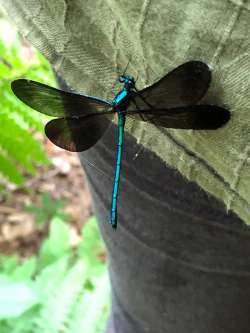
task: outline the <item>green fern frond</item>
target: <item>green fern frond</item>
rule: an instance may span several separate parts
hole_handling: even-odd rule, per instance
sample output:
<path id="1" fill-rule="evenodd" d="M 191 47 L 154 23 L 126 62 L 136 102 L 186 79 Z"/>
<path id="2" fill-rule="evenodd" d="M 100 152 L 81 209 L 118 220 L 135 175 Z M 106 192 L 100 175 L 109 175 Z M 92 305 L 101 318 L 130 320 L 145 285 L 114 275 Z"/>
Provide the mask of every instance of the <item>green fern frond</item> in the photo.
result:
<path id="1" fill-rule="evenodd" d="M 17 305 L 13 299 L 9 306 L 9 314 L 7 318 L 1 313 L 1 309 L 5 312 L 5 303 L 0 304 L 0 315 L 2 315 L 0 322 L 0 333 L 78 333 L 82 332 L 95 333 L 103 333 L 107 318 L 110 306 L 110 292 L 108 275 L 106 267 L 103 263 L 96 261 L 91 262 L 88 258 L 88 253 L 81 257 L 78 251 L 73 251 L 71 247 L 65 256 L 65 245 L 59 245 L 62 234 L 66 232 L 71 233 L 69 228 L 61 232 L 57 228 L 58 238 L 55 247 L 61 248 L 61 257 L 57 258 L 53 263 L 40 267 L 39 262 L 40 258 L 34 257 L 19 265 L 16 257 L 0 257 L 0 269 L 13 281 L 22 283 L 28 286 L 31 284 L 32 290 L 36 296 L 35 303 L 31 304 L 27 310 L 18 316 L 14 310 L 16 306 L 20 306 L 19 299 L 17 296 Z M 86 237 L 84 241 L 86 246 L 85 249 L 89 249 L 94 250 L 95 246 L 100 246 L 100 238 L 98 234 L 95 234 L 96 226 L 95 220 L 91 219 L 84 228 Z M 93 271 L 89 266 L 99 266 L 98 274 L 93 276 Z M 51 246 L 55 238 L 50 235 Z M 14 318 L 9 318 L 12 310 Z M 62 224 L 57 224 L 58 228 L 62 228 Z M 93 258 L 93 252 L 91 252 L 91 258 Z M 25 308 L 25 302 L 21 307 Z M 65 244 L 65 239 L 61 241 Z"/>
<path id="2" fill-rule="evenodd" d="M 34 174 L 35 170 L 33 166 L 34 162 L 42 164 L 49 163 L 45 155 L 39 142 L 35 140 L 31 133 L 25 129 L 23 127 L 18 121 L 18 120 L 13 117 L 5 112 L 1 116 L 1 125 L 0 146 L 2 158 L 8 159 L 9 163 L 11 163 L 16 170 L 16 173 L 21 174 L 25 171 Z M 21 184 L 24 179 L 20 179 L 17 183 L 11 176 L 14 170 L 10 173 L 8 169 L 4 168 L 2 164 L 0 164 L 0 168 L 2 172 L 9 180 L 18 184 Z"/>
<path id="3" fill-rule="evenodd" d="M 0 92 L 1 96 L 0 101 L 0 155 L 2 163 L 0 163 L 0 174 L 10 181 L 19 185 L 25 181 L 24 175 L 28 173 L 34 175 L 36 171 L 34 165 L 38 163 L 41 164 L 47 164 L 48 160 L 40 142 L 35 138 L 34 133 L 43 131 L 43 121 L 47 118 L 32 110 L 17 99 L 12 92 L 10 87 L 11 81 L 23 77 L 25 77 L 50 84 L 54 84 L 53 74 L 47 61 L 40 55 L 36 51 L 37 61 L 32 64 L 23 62 L 20 55 L 20 42 L 17 37 L 10 47 L 5 46 L 0 33 Z"/>
<path id="4" fill-rule="evenodd" d="M 22 126 L 28 130 L 29 129 L 35 130 L 39 132 L 43 132 L 44 124 L 43 119 L 45 119 L 45 115 L 44 117 L 30 108 L 28 107 L 17 99 L 11 91 L 10 88 L 10 82 L 9 84 L 9 88 L 8 90 L 6 89 L 2 103 L 3 109 L 4 110 L 1 114 L 5 113 L 10 115 L 14 115 L 20 119 L 20 126 L 22 120 Z"/>
<path id="5" fill-rule="evenodd" d="M 5 157 L 2 155 L 0 155 L 0 164 L 1 172 L 12 182 L 17 184 L 21 184 L 24 182 L 24 178 L 21 173 L 17 170 L 16 165 L 10 161 Z"/>
<path id="6" fill-rule="evenodd" d="M 78 297 L 79 293 L 83 291 L 84 283 L 86 279 L 87 268 L 86 264 L 82 261 L 78 261 L 74 266 L 64 273 L 64 277 L 59 281 L 56 284 L 49 282 L 51 287 L 50 294 L 45 297 L 43 306 L 38 319 L 36 322 L 36 333 L 47 333 L 52 332 L 59 333 L 69 332 L 67 326 L 68 318 L 72 308 L 76 302 Z M 53 316 L 50 315 L 53 313 Z"/>
<path id="7" fill-rule="evenodd" d="M 109 282 L 107 271 L 104 271 L 100 277 L 99 275 L 94 284 L 94 291 L 85 291 L 81 298 L 77 304 L 72 317 L 70 316 L 69 329 L 63 333 L 77 333 L 81 332 L 96 333 L 103 333 L 106 322 L 108 315 L 110 305 L 108 301 L 110 297 Z"/>

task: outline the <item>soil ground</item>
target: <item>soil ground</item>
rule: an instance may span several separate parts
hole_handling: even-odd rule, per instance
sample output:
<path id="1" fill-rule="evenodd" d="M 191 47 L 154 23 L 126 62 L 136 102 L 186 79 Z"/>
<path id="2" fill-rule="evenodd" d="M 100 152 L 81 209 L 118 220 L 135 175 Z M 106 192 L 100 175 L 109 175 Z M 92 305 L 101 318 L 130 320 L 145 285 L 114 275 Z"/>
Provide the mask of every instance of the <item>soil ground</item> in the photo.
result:
<path id="1" fill-rule="evenodd" d="M 52 162 L 50 166 L 46 167 L 37 167 L 37 176 L 29 176 L 24 186 L 19 188 L 8 183 L 8 189 L 0 192 L 0 254 L 17 254 L 22 257 L 26 257 L 36 252 L 39 248 L 41 241 L 47 232 L 47 228 L 46 224 L 42 227 L 36 224 L 34 216 L 24 208 L 31 203 L 41 208 L 41 198 L 43 193 L 47 192 L 53 200 L 61 199 L 65 200 L 65 207 L 61 210 L 69 215 L 69 221 L 72 233 L 72 244 L 79 240 L 81 227 L 92 214 L 91 199 L 87 186 L 83 170 L 81 167 L 77 154 L 68 152 L 56 147 L 48 141 L 46 141 L 45 148 Z"/>

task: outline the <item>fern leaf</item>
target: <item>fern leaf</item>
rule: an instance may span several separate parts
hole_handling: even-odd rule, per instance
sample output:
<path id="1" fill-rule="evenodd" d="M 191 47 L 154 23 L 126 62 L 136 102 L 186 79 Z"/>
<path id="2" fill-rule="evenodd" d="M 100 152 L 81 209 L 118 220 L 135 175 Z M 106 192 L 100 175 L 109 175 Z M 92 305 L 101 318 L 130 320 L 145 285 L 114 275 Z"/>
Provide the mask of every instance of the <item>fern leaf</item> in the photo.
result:
<path id="1" fill-rule="evenodd" d="M 36 140 L 30 131 L 42 131 L 43 127 L 43 120 L 45 117 L 31 110 L 17 99 L 13 94 L 10 88 L 11 81 L 18 78 L 28 76 L 39 81 L 45 82 L 47 78 L 47 83 L 50 84 L 54 81 L 52 71 L 47 61 L 43 57 L 39 55 L 39 61 L 35 64 L 25 63 L 19 56 L 20 44 L 18 38 L 12 42 L 11 46 L 7 47 L 0 36 L 0 89 L 1 93 L 0 106 L 0 124 L 1 128 L 0 137 L 0 152 L 2 164 L 0 162 L 0 173 L 10 181 L 19 185 L 23 183 L 24 177 L 27 173 L 34 174 L 35 172 L 34 163 L 45 164 L 49 162 L 40 142 Z"/>
<path id="2" fill-rule="evenodd" d="M 44 303 L 38 319 L 36 321 L 36 332 L 39 333 L 59 333 L 68 332 L 67 327 L 68 317 L 72 307 L 75 303 L 79 293 L 82 289 L 86 278 L 87 268 L 86 264 L 82 261 L 78 261 L 69 271 L 65 271 L 65 276 L 61 280 L 54 284 L 55 280 L 50 282 L 50 293 L 44 299 Z M 53 316 L 50 315 L 53 313 Z"/>
<path id="3" fill-rule="evenodd" d="M 104 327 L 107 319 L 110 306 L 108 301 L 110 297 L 109 281 L 108 274 L 105 268 L 101 277 L 100 275 L 94 285 L 94 291 L 87 291 L 82 295 L 81 299 L 78 304 L 73 317 L 72 318 L 67 333 L 77 333 L 82 332 L 95 333 L 99 332 L 100 333 L 104 331 Z"/>
<path id="4" fill-rule="evenodd" d="M 11 181 L 12 182 L 20 185 L 24 182 L 24 178 L 21 173 L 17 170 L 16 166 L 6 158 L 5 157 L 0 155 L 0 163 L 1 171 L 5 177 Z"/>

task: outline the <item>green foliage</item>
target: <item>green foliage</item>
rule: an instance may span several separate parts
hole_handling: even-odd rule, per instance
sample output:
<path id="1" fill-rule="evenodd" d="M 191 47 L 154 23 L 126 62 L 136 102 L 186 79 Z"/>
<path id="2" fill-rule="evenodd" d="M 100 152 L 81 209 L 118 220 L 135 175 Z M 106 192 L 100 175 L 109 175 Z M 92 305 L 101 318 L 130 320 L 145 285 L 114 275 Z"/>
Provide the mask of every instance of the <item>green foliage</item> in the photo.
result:
<path id="1" fill-rule="evenodd" d="M 96 333 L 103 332 L 109 309 L 109 282 L 106 266 L 103 260 L 104 250 L 98 231 L 95 220 L 91 219 L 83 229 L 81 242 L 76 246 L 72 247 L 71 240 L 71 227 L 65 222 L 66 216 L 60 211 L 64 204 L 60 201 L 54 202 L 47 193 L 42 196 L 41 207 L 29 206 L 28 210 L 35 215 L 36 223 L 42 226 L 49 222 L 49 229 L 48 236 L 42 243 L 38 254 L 22 261 L 16 256 L 8 256 L 0 255 L 0 333 L 77 333 L 81 332 Z M 11 91 L 10 86 L 11 81 L 23 77 L 53 85 L 54 81 L 52 73 L 48 64 L 41 55 L 33 51 L 32 58 L 35 53 L 35 61 L 25 61 L 21 54 L 20 40 L 15 36 L 8 41 L 3 37 L 11 31 L 11 26 L 3 26 L 0 18 L 0 159 L 0 173 L 3 177 L 16 184 L 23 184 L 26 173 L 35 174 L 35 165 L 49 163 L 40 143 L 35 138 L 37 133 L 42 131 L 44 116 L 34 112 L 15 98 Z"/>
<path id="2" fill-rule="evenodd" d="M 4 20 L 0 18 L 0 113 L 0 124 L 1 128 L 0 137 L 0 173 L 11 182 L 18 184 L 22 184 L 26 173 L 35 174 L 34 163 L 44 164 L 49 162 L 40 143 L 35 137 L 35 133 L 43 131 L 43 125 L 42 120 L 46 118 L 33 111 L 18 100 L 11 91 L 10 85 L 13 80 L 24 77 L 52 84 L 54 83 L 53 75 L 48 63 L 43 57 L 33 50 L 32 53 L 32 59 L 27 62 L 21 53 L 21 42 L 13 32 L 12 37 L 7 40 L 3 38 L 11 31 L 12 27 Z"/>
<path id="3" fill-rule="evenodd" d="M 77 249 L 72 249 L 70 242 L 70 228 L 60 217 L 54 217 L 51 222 L 48 238 L 44 242 L 37 257 L 31 257 L 19 265 L 17 258 L 4 256 L 0 257 L 0 333 L 77 333 L 81 332 L 96 333 L 103 332 L 109 309 L 109 284 L 106 266 L 99 258 L 103 253 L 104 249 L 99 237 L 98 230 L 94 219 L 90 220 L 83 229 L 83 237 Z M 91 251 L 90 257 L 86 251 Z"/>
<path id="4" fill-rule="evenodd" d="M 57 216 L 66 221 L 67 217 L 68 216 L 64 213 L 60 211 L 65 205 L 64 201 L 59 199 L 58 200 L 52 199 L 51 195 L 50 194 L 45 192 L 46 193 L 42 193 L 41 202 L 41 204 L 39 208 L 37 205 L 31 204 L 26 207 L 27 211 L 28 211 L 33 214 L 35 218 L 35 222 L 39 225 L 42 225 L 47 223 L 53 218 L 51 217 Z"/>

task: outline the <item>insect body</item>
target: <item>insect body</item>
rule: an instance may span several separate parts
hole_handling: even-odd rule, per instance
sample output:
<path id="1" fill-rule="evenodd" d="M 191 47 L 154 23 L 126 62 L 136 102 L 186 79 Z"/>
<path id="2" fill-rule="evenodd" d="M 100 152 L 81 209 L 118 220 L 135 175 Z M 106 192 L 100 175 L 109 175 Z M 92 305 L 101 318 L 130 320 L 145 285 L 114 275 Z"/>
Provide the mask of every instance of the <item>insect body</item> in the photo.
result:
<path id="1" fill-rule="evenodd" d="M 117 201 L 121 164 L 124 129 L 126 117 L 152 123 L 156 126 L 167 128 L 205 130 L 214 130 L 224 125 L 230 119 L 230 112 L 224 108 L 215 105 L 197 104 L 208 90 L 211 79 L 211 73 L 209 68 L 205 63 L 198 61 L 189 61 L 177 67 L 151 86 L 139 91 L 135 87 L 135 81 L 133 77 L 126 75 L 120 75 L 119 80 L 123 87 L 111 102 L 94 97 L 67 92 L 33 81 L 21 79 L 12 82 L 12 90 L 19 99 L 37 111 L 57 118 L 48 122 L 45 127 L 45 132 L 48 138 L 56 145 L 70 151 L 80 152 L 89 149 L 100 139 L 109 126 L 114 114 L 118 114 L 118 137 L 116 163 L 111 208 L 110 223 L 114 229 L 117 225 Z"/>
<path id="2" fill-rule="evenodd" d="M 124 84 L 123 89 L 116 95 L 111 104 L 116 110 L 118 114 L 118 138 L 116 158 L 116 163 L 114 181 L 112 197 L 111 208 L 110 218 L 110 222 L 113 228 L 116 228 L 117 224 L 117 202 L 119 182 L 120 177 L 121 163 L 122 153 L 123 139 L 123 135 L 125 123 L 126 118 L 122 110 L 126 104 L 126 100 L 128 100 L 131 89 L 133 89 L 135 85 L 134 77 L 123 75 L 119 77 L 119 82 Z M 121 105 L 121 110 L 119 106 L 119 105 Z M 125 100 L 125 105 L 123 104 Z"/>

